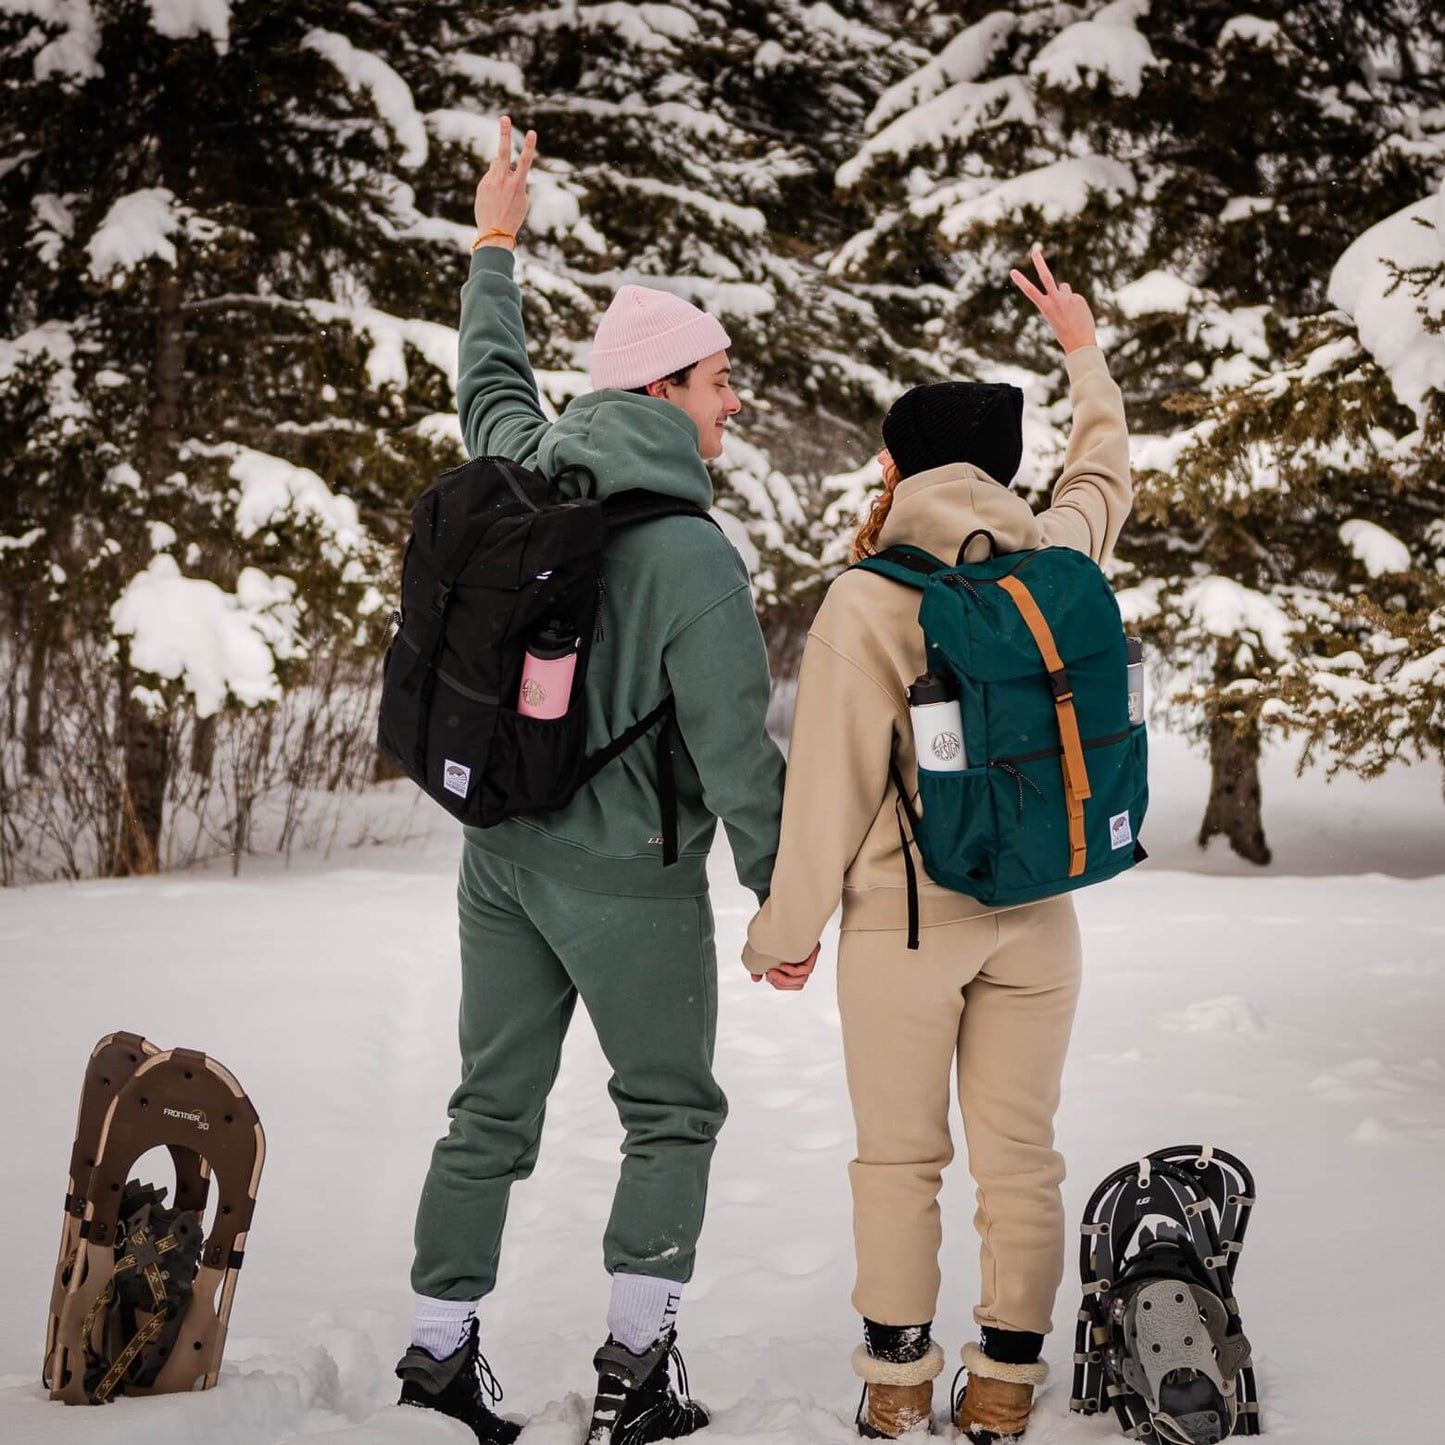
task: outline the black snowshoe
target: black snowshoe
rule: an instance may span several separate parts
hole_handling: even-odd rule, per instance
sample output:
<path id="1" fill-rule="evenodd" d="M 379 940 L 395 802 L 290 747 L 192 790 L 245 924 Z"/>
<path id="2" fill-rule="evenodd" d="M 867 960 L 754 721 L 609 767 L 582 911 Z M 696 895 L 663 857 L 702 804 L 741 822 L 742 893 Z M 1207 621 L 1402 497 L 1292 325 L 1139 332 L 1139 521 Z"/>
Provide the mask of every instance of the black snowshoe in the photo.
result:
<path id="1" fill-rule="evenodd" d="M 585 1445 L 644 1445 L 689 1435 L 707 1426 L 711 1417 L 702 1406 L 690 1398 L 685 1365 L 676 1346 L 676 1331 L 672 1329 L 647 1352 L 637 1356 L 609 1337 L 593 1360 L 598 1372 L 598 1388 Z M 669 1365 L 676 1364 L 680 1394 L 672 1386 Z"/>
<path id="2" fill-rule="evenodd" d="M 1235 1156 L 1207 1145 L 1166 1148 L 1112 1172 L 1100 1185 L 1085 1208 L 1080 1258 L 1084 1297 L 1077 1324 L 1074 1381 L 1070 1409 L 1087 1415 L 1113 1409 L 1126 1436 L 1176 1445 L 1212 1445 L 1229 1437 L 1260 1434 L 1258 1403 L 1249 1342 L 1243 1331 L 1233 1281 L 1254 1197 L 1253 1177 Z"/>

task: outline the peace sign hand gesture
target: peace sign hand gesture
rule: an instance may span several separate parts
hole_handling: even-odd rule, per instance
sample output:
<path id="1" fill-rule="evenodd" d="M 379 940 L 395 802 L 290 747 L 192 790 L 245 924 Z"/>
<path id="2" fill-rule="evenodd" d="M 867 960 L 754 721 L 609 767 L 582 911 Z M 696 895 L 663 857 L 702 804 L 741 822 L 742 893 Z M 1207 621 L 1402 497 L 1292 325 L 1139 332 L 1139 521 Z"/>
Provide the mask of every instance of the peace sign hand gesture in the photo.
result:
<path id="1" fill-rule="evenodd" d="M 1068 284 L 1057 286 L 1040 250 L 1036 249 L 1030 255 L 1044 288 L 1041 292 L 1025 274 L 1016 269 L 1010 272 L 1012 280 L 1022 293 L 1037 307 L 1051 327 L 1066 354 L 1096 343 L 1094 320 L 1089 304 L 1084 297 L 1073 292 Z"/>
<path id="2" fill-rule="evenodd" d="M 537 136 L 535 131 L 527 130 L 517 166 L 512 165 L 512 122 L 505 116 L 500 119 L 498 153 L 478 184 L 475 200 L 475 216 L 480 236 L 490 232 L 503 233 L 490 237 L 484 244 L 511 244 L 520 231 L 529 207 L 527 187 L 528 175 L 536 152 Z"/>

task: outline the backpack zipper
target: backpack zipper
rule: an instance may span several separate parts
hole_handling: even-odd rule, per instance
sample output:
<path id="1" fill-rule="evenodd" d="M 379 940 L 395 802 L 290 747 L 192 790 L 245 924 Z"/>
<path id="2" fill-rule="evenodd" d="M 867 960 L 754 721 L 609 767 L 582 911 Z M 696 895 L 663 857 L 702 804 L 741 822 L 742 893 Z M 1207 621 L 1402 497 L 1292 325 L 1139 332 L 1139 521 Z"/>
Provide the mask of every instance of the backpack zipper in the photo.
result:
<path id="1" fill-rule="evenodd" d="M 1029 753 L 988 760 L 986 766 L 1026 763 L 1061 756 L 1063 752 L 1062 747 L 1054 747 Z M 1126 740 L 1135 730 L 1131 727 L 1122 732 L 1099 738 L 1083 740 L 1081 746 L 1086 749 L 1090 749 L 1111 746 Z"/>
<path id="2" fill-rule="evenodd" d="M 603 619 L 603 608 L 606 596 L 606 586 L 604 577 L 599 573 L 596 583 L 598 597 L 597 606 L 597 618 L 593 641 L 602 642 L 605 638 Z"/>
<path id="3" fill-rule="evenodd" d="M 492 706 L 500 706 L 500 701 L 497 697 L 481 693 L 467 687 L 450 674 L 439 668 L 434 668 L 435 676 L 454 691 L 470 700 Z M 405 644 L 415 652 L 420 654 L 420 649 L 416 643 L 404 633 L 398 633 L 397 639 Z"/>

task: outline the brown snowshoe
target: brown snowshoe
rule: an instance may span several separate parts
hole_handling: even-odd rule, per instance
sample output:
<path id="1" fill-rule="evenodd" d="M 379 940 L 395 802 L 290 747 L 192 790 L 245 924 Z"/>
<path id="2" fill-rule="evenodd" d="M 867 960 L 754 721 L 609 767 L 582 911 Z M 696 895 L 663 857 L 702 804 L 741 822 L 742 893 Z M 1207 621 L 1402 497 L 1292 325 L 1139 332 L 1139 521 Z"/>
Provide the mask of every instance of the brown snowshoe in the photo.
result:
<path id="1" fill-rule="evenodd" d="M 51 1367 L 66 1292 L 79 1249 L 89 1179 L 98 1155 L 102 1130 L 112 1101 L 143 1061 L 160 1053 L 159 1047 L 137 1034 L 122 1032 L 105 1035 L 92 1051 L 83 1083 L 70 1162 L 61 1239 L 48 1316 L 42 1381 L 48 1389 L 52 1384 Z M 209 1168 L 204 1160 L 188 1150 L 171 1149 L 176 1179 L 175 1208 L 203 1212 L 207 1196 Z"/>
<path id="2" fill-rule="evenodd" d="M 82 1100 L 67 1212 L 67 1234 L 74 1228 L 74 1247 L 61 1255 L 65 1291 L 46 1358 L 51 1397 L 70 1404 L 103 1403 L 115 1394 L 172 1393 L 212 1387 L 218 1376 L 226 1329 L 264 1158 L 264 1135 L 254 1108 L 231 1073 L 202 1053 L 181 1049 L 159 1052 L 134 1035 L 113 1035 L 96 1047 Z M 162 1191 L 126 1179 L 137 1158 L 159 1146 L 169 1149 L 176 1166 L 177 1192 L 172 1208 L 165 1209 Z M 219 1192 L 212 1233 L 201 1239 L 201 1223 L 211 1175 Z M 97 1135 L 90 1135 L 97 1098 L 112 1090 Z M 116 1090 L 121 1063 L 133 1070 Z"/>

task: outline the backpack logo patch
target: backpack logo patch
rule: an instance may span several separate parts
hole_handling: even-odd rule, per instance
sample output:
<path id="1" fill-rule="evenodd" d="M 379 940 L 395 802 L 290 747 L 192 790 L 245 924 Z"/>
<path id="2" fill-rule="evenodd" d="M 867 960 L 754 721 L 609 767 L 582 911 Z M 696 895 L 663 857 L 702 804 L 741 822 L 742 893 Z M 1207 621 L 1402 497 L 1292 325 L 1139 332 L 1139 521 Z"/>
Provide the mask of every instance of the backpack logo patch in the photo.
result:
<path id="1" fill-rule="evenodd" d="M 443 782 L 445 790 L 465 799 L 469 790 L 471 769 L 447 758 L 444 765 Z"/>
<path id="2" fill-rule="evenodd" d="M 1130 823 L 1129 814 L 1126 812 L 1110 817 L 1110 825 L 1111 848 L 1116 851 L 1132 844 L 1133 840 L 1132 829 Z"/>

